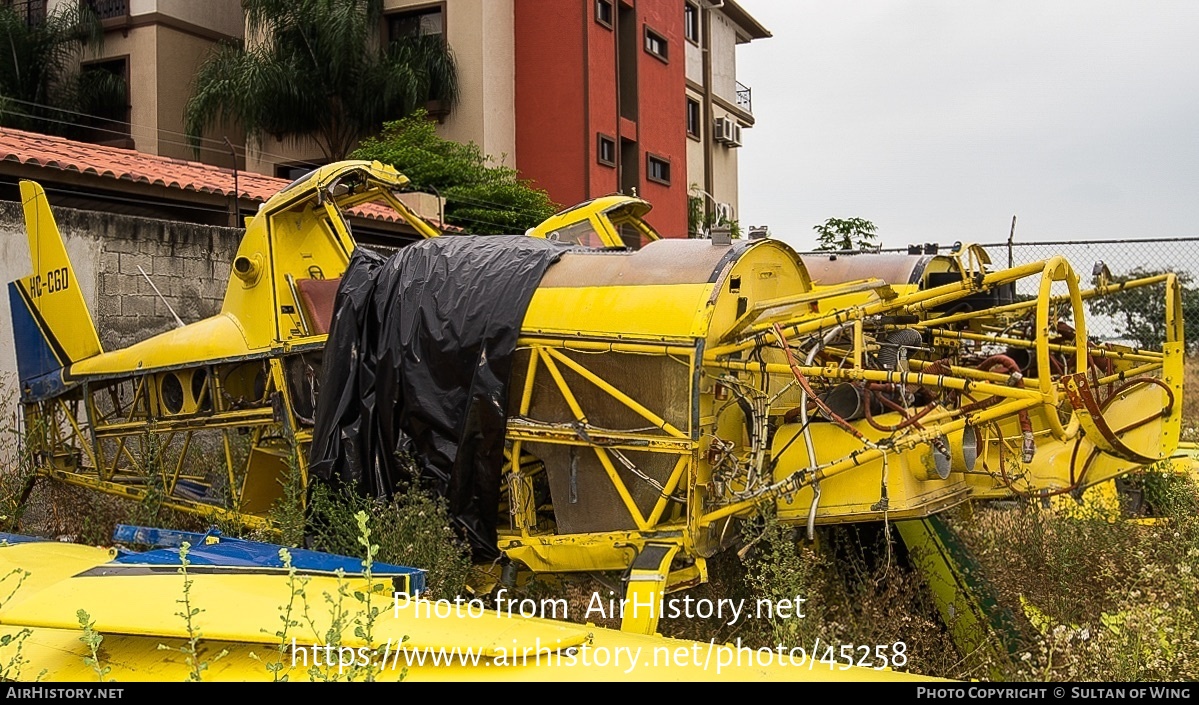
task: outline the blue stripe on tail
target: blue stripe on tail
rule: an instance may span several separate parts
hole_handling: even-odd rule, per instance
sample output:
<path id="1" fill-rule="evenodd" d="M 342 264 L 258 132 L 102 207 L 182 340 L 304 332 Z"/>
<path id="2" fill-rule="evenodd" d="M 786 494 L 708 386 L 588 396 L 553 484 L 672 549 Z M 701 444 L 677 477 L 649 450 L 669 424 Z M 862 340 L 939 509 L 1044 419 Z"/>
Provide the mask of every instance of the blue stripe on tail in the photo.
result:
<path id="1" fill-rule="evenodd" d="M 42 330 L 16 282 L 9 282 L 8 289 L 19 378 L 23 401 L 34 401 L 43 399 L 61 392 L 65 387 L 62 376 L 63 364 L 55 354 L 45 334 Z"/>

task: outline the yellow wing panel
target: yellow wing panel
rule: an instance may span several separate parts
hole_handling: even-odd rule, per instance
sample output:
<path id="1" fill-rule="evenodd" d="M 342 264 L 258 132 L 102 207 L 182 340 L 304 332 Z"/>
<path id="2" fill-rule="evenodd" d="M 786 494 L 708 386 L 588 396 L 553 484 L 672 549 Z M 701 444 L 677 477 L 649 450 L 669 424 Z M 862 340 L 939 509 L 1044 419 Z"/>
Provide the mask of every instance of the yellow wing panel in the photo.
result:
<path id="1" fill-rule="evenodd" d="M 0 578 L 17 570 L 26 571 L 30 574 L 14 594 L 12 599 L 3 603 L 7 607 L 38 592 L 45 587 L 112 560 L 116 553 L 110 549 L 75 544 L 46 541 L 8 545 L 0 549 Z"/>
<path id="2" fill-rule="evenodd" d="M 785 650 L 779 666 L 778 651 L 766 666 L 766 657 L 745 647 L 679 640 L 594 629 L 592 642 L 571 652 L 511 652 L 496 658 L 463 657 L 449 649 L 419 653 L 408 649 L 400 653 L 383 642 L 376 651 L 377 681 L 498 682 L 759 682 L 924 682 L 941 680 L 907 673 L 847 666 L 845 660 L 809 662 Z M 187 682 L 192 670 L 180 648 L 186 646 L 186 640 L 104 634 L 100 666 L 109 667 L 104 688 L 119 689 L 126 682 Z M 98 674 L 84 659 L 91 656 L 78 631 L 35 628 L 20 644 L 26 662 L 19 679 L 32 679 L 44 670 L 40 683 L 96 683 Z M 201 639 L 202 680 L 218 682 L 270 682 L 275 676 L 266 666 L 279 662 L 275 645 L 217 642 Z M 330 679 L 347 680 L 349 668 L 339 671 L 337 650 L 331 652 L 332 666 L 325 668 L 323 649 L 315 678 L 312 672 L 311 650 L 298 650 L 294 657 L 289 647 L 282 656 L 283 669 L 277 674 L 291 682 Z M 0 626 L 0 635 L 18 636 L 23 628 Z M 16 646 L 0 647 L 0 658 L 10 659 Z M 360 652 L 344 654 L 347 660 L 359 657 Z"/>
<path id="3" fill-rule="evenodd" d="M 392 600 L 381 596 L 383 608 L 374 629 L 376 676 L 378 680 L 486 681 L 787 681 L 898 681 L 931 680 L 920 676 L 848 666 L 845 662 L 811 661 L 812 654 L 795 649 L 769 660 L 745 647 L 679 640 L 482 610 L 456 615 L 444 605 L 440 616 L 430 602 L 412 603 L 396 612 Z M 50 542 L 6 546 L 0 552 L 0 572 L 20 569 L 31 573 L 0 610 L 0 635 L 14 638 L 0 649 L 0 662 L 9 663 L 18 647 L 25 664 L 18 680 L 39 676 L 46 682 L 94 682 L 98 674 L 84 659 L 91 655 L 80 637 L 78 610 L 83 609 L 103 638 L 100 667 L 108 667 L 107 681 L 186 681 L 193 669 L 179 649 L 186 644 L 187 626 L 180 613 L 184 576 L 165 566 L 166 573 L 118 576 L 70 577 L 111 560 L 111 550 Z M 199 609 L 192 626 L 200 632 L 201 660 L 208 664 L 202 678 L 215 681 L 271 681 L 275 675 L 266 666 L 277 661 L 281 610 L 295 594 L 284 575 L 199 573 L 197 567 L 191 573 L 190 607 Z M 334 609 L 325 597 L 338 597 L 337 578 L 316 576 L 303 586 L 313 624 L 306 620 L 302 598 L 297 596 L 293 616 L 302 623 L 289 633 L 299 647 L 322 641 Z M 343 679 L 349 674 L 338 667 L 338 658 L 357 661 L 370 653 L 353 629 L 364 613 L 352 592 L 366 585 L 362 578 L 346 580 L 344 652 L 320 650 L 322 659 L 333 659 L 331 671 L 319 663 L 317 671 Z M 288 680 L 310 680 L 314 656 L 311 646 L 292 651 L 289 643 L 282 660 Z"/>
<path id="4" fill-rule="evenodd" d="M 187 623 L 178 616 L 185 578 L 168 566 L 161 572 L 146 574 L 87 576 L 60 580 L 0 610 L 0 624 L 70 630 L 78 626 L 77 609 L 87 610 L 99 632 L 167 638 L 188 638 Z M 374 626 L 374 642 L 399 644 L 407 636 L 406 648 L 469 648 L 489 657 L 514 648 L 541 646 L 555 650 L 581 645 L 587 640 L 587 628 L 572 624 L 516 618 L 501 613 L 476 611 L 474 616 L 449 604 L 440 615 L 429 601 L 394 601 L 389 589 L 373 598 L 373 605 L 383 609 Z M 276 643 L 280 612 L 293 598 L 285 576 L 276 574 L 200 573 L 201 567 L 192 567 L 189 598 L 192 607 L 200 610 L 191 625 L 209 639 L 262 644 Z M 312 576 L 303 588 L 312 622 L 296 632 L 298 644 L 324 643 L 334 615 L 330 600 L 337 601 L 340 587 L 335 577 Z M 352 595 L 367 588 L 365 578 L 345 578 L 343 606 L 351 616 L 364 608 Z M 368 645 L 352 626 L 342 634 L 342 644 L 355 648 Z M 295 596 L 296 615 L 305 613 L 305 597 Z M 376 588 L 385 587 L 376 579 Z"/>

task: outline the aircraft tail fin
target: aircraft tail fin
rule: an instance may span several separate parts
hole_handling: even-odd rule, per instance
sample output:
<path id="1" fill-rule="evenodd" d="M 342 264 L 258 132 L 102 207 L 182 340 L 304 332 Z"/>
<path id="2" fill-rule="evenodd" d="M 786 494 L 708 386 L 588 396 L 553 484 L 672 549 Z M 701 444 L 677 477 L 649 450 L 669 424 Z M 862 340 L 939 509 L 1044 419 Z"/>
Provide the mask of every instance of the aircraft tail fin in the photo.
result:
<path id="1" fill-rule="evenodd" d="M 38 380 L 43 391 L 52 391 L 44 386 L 56 387 L 62 385 L 60 371 L 72 363 L 103 352 L 92 318 L 87 307 L 43 188 L 34 182 L 21 181 L 20 188 L 34 273 L 8 284 L 19 372 L 22 387 L 41 397 L 31 386 Z M 47 376 L 57 378 L 58 384 L 53 383 Z"/>

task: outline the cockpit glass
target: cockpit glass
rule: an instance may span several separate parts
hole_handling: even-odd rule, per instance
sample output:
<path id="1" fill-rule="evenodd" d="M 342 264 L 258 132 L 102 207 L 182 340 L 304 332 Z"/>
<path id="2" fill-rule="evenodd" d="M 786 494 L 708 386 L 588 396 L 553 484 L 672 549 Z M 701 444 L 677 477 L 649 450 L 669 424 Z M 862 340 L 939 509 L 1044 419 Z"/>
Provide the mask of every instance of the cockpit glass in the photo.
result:
<path id="1" fill-rule="evenodd" d="M 588 220 L 584 220 L 552 231 L 547 235 L 547 239 L 594 248 L 601 248 L 605 245 Z"/>

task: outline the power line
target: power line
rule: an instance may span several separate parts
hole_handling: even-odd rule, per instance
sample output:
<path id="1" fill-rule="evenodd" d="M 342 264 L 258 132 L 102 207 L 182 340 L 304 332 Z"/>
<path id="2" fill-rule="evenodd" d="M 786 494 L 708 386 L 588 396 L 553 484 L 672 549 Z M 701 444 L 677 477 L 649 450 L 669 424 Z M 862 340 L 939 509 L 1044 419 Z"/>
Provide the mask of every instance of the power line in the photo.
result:
<path id="1" fill-rule="evenodd" d="M 191 136 L 186 133 L 120 120 L 116 120 L 92 114 L 56 107 L 41 103 L 8 97 L 5 102 L 16 103 L 86 118 L 93 118 L 111 123 L 128 126 L 129 131 L 101 127 L 85 123 L 32 114 L 9 109 L 4 111 L 34 120 L 39 120 L 108 133 L 121 137 L 130 137 L 133 128 L 186 138 L 183 140 L 174 140 L 158 137 L 159 142 L 195 149 L 196 145 L 191 142 Z M 286 163 L 317 167 L 322 165 L 308 160 L 297 160 L 289 156 L 260 150 L 252 150 L 247 144 L 234 145 L 235 151 L 240 148 L 242 157 L 248 157 L 251 152 L 260 156 L 278 158 Z M 213 152 L 227 153 L 224 141 L 200 136 L 198 140 L 216 145 L 206 148 Z"/>
<path id="2" fill-rule="evenodd" d="M 123 121 L 111 120 L 96 115 L 55 107 L 40 103 L 13 98 L 7 98 L 11 102 L 78 116 L 99 119 L 114 123 L 167 134 L 188 137 L 185 133 Z M 445 202 L 512 212 L 540 219 L 541 214 L 533 210 L 479 199 L 456 196 L 444 196 Z M 80 122 L 45 116 L 10 109 L 6 112 L 33 120 L 38 120 L 112 134 L 119 137 L 130 137 L 130 132 L 95 126 Z M 304 160 L 293 160 L 287 156 L 256 149 L 256 155 L 276 158 L 288 165 L 299 165 L 317 168 L 324 165 L 315 162 Z M 194 149 L 192 142 L 159 138 L 159 142 Z M 251 149 L 246 145 L 233 145 L 235 154 L 240 147 L 243 157 L 248 157 Z M 224 141 L 201 137 L 202 141 L 225 147 Z M 473 220 L 455 214 L 456 219 L 485 224 L 485 221 Z M 210 151 L 226 153 L 225 149 L 210 147 Z"/>

